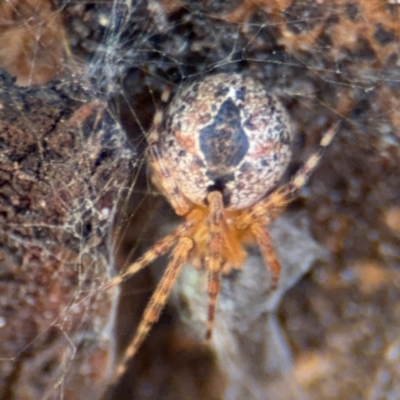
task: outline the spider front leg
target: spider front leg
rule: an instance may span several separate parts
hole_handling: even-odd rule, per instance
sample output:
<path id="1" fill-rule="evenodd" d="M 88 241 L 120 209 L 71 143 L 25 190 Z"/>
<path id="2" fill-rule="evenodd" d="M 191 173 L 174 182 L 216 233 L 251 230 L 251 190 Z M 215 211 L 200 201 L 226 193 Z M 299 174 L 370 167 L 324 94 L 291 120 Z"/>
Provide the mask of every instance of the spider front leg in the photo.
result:
<path id="1" fill-rule="evenodd" d="M 191 250 L 193 247 L 193 241 L 187 237 L 181 237 L 172 253 L 172 258 L 166 269 L 164 274 L 149 302 L 145 310 L 137 331 L 132 341 L 126 349 L 123 357 L 117 365 L 113 379 L 114 382 L 118 381 L 127 368 L 127 363 L 135 354 L 153 325 L 159 318 L 160 314 L 164 307 L 169 294 L 174 283 L 181 268 L 187 261 Z"/>
<path id="2" fill-rule="evenodd" d="M 209 217 L 209 228 L 210 232 L 209 237 L 209 244 L 208 263 L 207 267 L 208 273 L 208 310 L 207 323 L 206 340 L 211 339 L 212 331 L 214 322 L 215 308 L 217 298 L 220 288 L 220 278 L 222 263 L 221 254 L 222 256 L 222 238 L 223 204 L 222 193 L 215 191 L 210 193 L 207 197 L 210 212 Z"/>
<path id="3" fill-rule="evenodd" d="M 337 132 L 339 123 L 335 123 L 323 136 L 316 151 L 308 158 L 304 164 L 300 169 L 295 175 L 293 179 L 286 185 L 285 190 L 286 196 L 290 202 L 297 194 L 301 188 L 305 185 L 318 164 L 326 147 L 329 145 Z"/>
<path id="4" fill-rule="evenodd" d="M 244 213 L 236 219 L 235 224 L 239 229 L 247 229 L 253 224 L 263 219 L 267 219 L 268 223 L 275 219 L 295 197 L 303 186 L 305 185 L 321 159 L 324 149 L 330 144 L 338 129 L 339 124 L 335 124 L 324 134 L 319 144 L 318 148 L 306 161 L 290 181 L 283 186 L 278 188 L 262 200 L 253 206 L 248 212 Z"/>
<path id="5" fill-rule="evenodd" d="M 184 235 L 193 225 L 193 220 L 188 219 L 171 233 L 157 242 L 136 261 L 123 270 L 120 274 L 116 276 L 104 285 L 101 290 L 107 291 L 113 287 L 117 286 L 130 277 L 153 262 L 153 261 L 162 256 L 172 247 L 175 245 L 176 241 Z"/>
<path id="6" fill-rule="evenodd" d="M 188 213 L 190 209 L 190 205 L 179 189 L 177 183 L 174 178 L 170 167 L 168 163 L 164 158 L 160 150 L 160 136 L 166 135 L 160 128 L 162 113 L 161 111 L 157 111 L 154 118 L 152 131 L 147 138 L 149 145 L 147 156 L 148 163 L 151 169 L 151 177 L 154 184 L 167 199 L 175 211 L 177 215 L 182 216 Z"/>
<path id="7" fill-rule="evenodd" d="M 273 247 L 269 233 L 266 228 L 261 223 L 255 223 L 251 226 L 251 230 L 255 237 L 259 246 L 265 263 L 269 270 L 271 274 L 271 285 L 270 289 L 273 291 L 277 289 L 279 281 L 281 270 L 281 266 L 279 260 Z"/>
<path id="8" fill-rule="evenodd" d="M 166 162 L 164 162 L 155 142 L 149 148 L 149 162 L 153 170 L 152 176 L 152 180 L 155 185 L 169 202 L 174 209 L 177 215 L 182 216 L 187 214 L 190 210 L 190 206 L 187 201 L 181 193 L 175 180 Z"/>
<path id="9" fill-rule="evenodd" d="M 323 151 L 331 142 L 337 131 L 338 124 L 334 124 L 323 136 L 317 150 L 313 153 L 290 181 L 285 185 L 277 189 L 265 198 L 255 205 L 248 212 L 244 213 L 235 221 L 235 225 L 240 229 L 246 229 L 250 228 L 261 250 L 264 261 L 271 273 L 272 277 L 271 289 L 275 290 L 278 285 L 281 267 L 272 244 L 266 225 L 275 219 L 294 198 L 300 190 L 307 182 L 321 158 Z"/>

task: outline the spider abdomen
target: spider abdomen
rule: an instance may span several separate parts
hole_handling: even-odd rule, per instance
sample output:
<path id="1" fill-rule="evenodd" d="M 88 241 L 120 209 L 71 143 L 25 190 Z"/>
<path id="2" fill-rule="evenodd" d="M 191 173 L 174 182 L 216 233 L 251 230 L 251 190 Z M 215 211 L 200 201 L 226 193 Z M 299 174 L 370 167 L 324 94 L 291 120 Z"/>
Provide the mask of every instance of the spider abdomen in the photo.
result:
<path id="1" fill-rule="evenodd" d="M 204 205 L 209 192 L 215 190 L 221 191 L 226 209 L 240 209 L 250 206 L 256 202 L 275 186 L 284 172 L 290 160 L 292 137 L 286 112 L 278 100 L 258 81 L 240 74 L 221 73 L 193 82 L 182 87 L 164 112 L 157 136 L 158 150 L 164 160 L 168 160 L 168 165 L 182 194 L 195 204 Z"/>

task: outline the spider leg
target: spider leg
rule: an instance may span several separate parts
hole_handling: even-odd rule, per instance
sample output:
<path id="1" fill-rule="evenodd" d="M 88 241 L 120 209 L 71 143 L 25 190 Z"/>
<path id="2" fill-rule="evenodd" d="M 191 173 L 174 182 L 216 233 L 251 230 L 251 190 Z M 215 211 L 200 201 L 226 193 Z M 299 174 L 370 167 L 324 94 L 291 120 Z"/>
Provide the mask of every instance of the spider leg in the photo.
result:
<path id="1" fill-rule="evenodd" d="M 316 151 L 311 155 L 289 183 L 287 184 L 285 189 L 286 195 L 291 201 L 293 198 L 298 192 L 307 182 L 321 158 L 324 150 L 331 142 L 337 132 L 339 123 L 332 126 L 323 136 Z"/>
<path id="2" fill-rule="evenodd" d="M 145 309 L 143 316 L 137 331 L 132 341 L 126 349 L 123 357 L 117 365 L 113 378 L 113 382 L 116 382 L 122 375 L 125 371 L 127 366 L 127 362 L 132 358 L 142 343 L 150 329 L 159 318 L 161 312 L 166 302 L 167 298 L 181 268 L 187 260 L 191 250 L 193 247 L 193 241 L 187 237 L 181 237 L 178 242 L 172 254 L 172 258 L 167 267 L 163 276 Z"/>
<path id="3" fill-rule="evenodd" d="M 216 300 L 220 289 L 220 277 L 222 265 L 221 252 L 222 254 L 222 229 L 223 205 L 222 194 L 217 191 L 212 191 L 207 197 L 209 204 L 210 213 L 209 216 L 209 225 L 210 233 L 208 269 L 208 311 L 207 322 L 206 341 L 211 338 L 214 320 Z"/>
<path id="4" fill-rule="evenodd" d="M 270 236 L 266 228 L 260 223 L 255 223 L 251 226 L 251 230 L 255 237 L 259 246 L 265 263 L 269 270 L 271 274 L 271 289 L 272 291 L 277 289 L 281 270 L 281 266 L 278 258 L 273 247 Z"/>
<path id="5" fill-rule="evenodd" d="M 149 143 L 147 157 L 152 170 L 152 180 L 155 185 L 167 199 L 177 214 L 181 216 L 186 214 L 190 211 L 190 206 L 188 202 L 182 194 L 173 176 L 173 174 L 168 167 L 168 163 L 165 162 L 159 149 L 159 142 L 160 132 L 163 115 L 163 111 L 159 110 L 155 113 L 153 121 L 153 126 L 151 131 L 147 137 L 148 145 Z M 170 97 L 168 91 L 163 93 L 163 97 Z M 167 102 L 167 98 L 163 99 Z"/>
<path id="6" fill-rule="evenodd" d="M 261 250 L 264 261 L 271 273 L 271 290 L 276 290 L 280 275 L 281 267 L 275 252 L 268 232 L 265 227 L 267 225 L 278 216 L 290 201 L 296 196 L 299 191 L 307 182 L 318 163 L 322 155 L 323 150 L 330 144 L 337 131 L 338 124 L 334 124 L 323 136 L 317 150 L 311 155 L 300 169 L 290 181 L 285 185 L 277 189 L 255 205 L 248 212 L 244 213 L 235 221 L 235 225 L 240 229 L 250 228 Z"/>
<path id="7" fill-rule="evenodd" d="M 160 257 L 166 253 L 176 242 L 182 236 L 191 228 L 193 224 L 193 220 L 187 220 L 187 221 L 174 230 L 172 233 L 166 236 L 157 242 L 147 251 L 135 262 L 128 266 L 125 270 L 105 284 L 102 288 L 102 290 L 107 290 L 118 285 L 128 278 L 136 273 L 151 263 L 156 259 Z"/>
<path id="8" fill-rule="evenodd" d="M 289 202 L 293 200 L 300 190 L 307 182 L 321 158 L 324 149 L 330 144 L 336 133 L 339 124 L 335 124 L 324 134 L 316 151 L 311 155 L 288 183 L 272 192 L 271 194 L 256 204 L 248 212 L 237 218 L 235 225 L 240 229 L 245 229 L 261 219 L 266 219 L 267 224 L 279 215 Z"/>
<path id="9" fill-rule="evenodd" d="M 182 194 L 166 162 L 164 162 L 159 150 L 157 146 L 158 142 L 154 142 L 149 145 L 148 151 L 148 155 L 153 172 L 152 175 L 153 182 L 164 195 L 174 209 L 177 215 L 181 216 L 187 214 L 190 209 L 190 205 Z"/>

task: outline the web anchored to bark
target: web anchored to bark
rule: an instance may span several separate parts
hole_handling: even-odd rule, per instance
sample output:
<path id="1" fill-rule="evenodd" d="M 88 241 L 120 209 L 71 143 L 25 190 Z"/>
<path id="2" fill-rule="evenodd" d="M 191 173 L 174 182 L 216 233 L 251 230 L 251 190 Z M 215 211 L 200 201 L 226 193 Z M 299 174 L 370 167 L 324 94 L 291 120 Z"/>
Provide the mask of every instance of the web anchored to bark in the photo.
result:
<path id="1" fill-rule="evenodd" d="M 19 90 L 3 73 L 0 77 L 0 243 L 0 300 L 1 304 L 0 323 L 0 398 L 31 399 L 62 398 L 64 393 L 72 395 L 63 398 L 96 398 L 102 391 L 113 364 L 114 340 L 112 334 L 116 291 L 96 292 L 98 286 L 110 278 L 113 268 L 113 260 L 110 230 L 119 196 L 126 191 L 125 181 L 133 155 L 126 143 L 124 134 L 104 103 L 93 99 L 82 88 L 68 93 L 66 82 L 52 85 L 47 88 Z"/>

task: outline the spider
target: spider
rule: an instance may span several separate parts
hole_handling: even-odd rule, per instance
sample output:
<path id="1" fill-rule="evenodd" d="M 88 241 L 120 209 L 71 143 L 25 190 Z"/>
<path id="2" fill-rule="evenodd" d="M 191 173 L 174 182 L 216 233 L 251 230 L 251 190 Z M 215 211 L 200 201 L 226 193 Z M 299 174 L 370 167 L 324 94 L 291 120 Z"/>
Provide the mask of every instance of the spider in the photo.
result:
<path id="1" fill-rule="evenodd" d="M 277 186 L 290 161 L 292 137 L 288 117 L 282 105 L 259 81 L 241 74 L 219 73 L 183 86 L 164 111 L 156 112 L 151 130 L 148 136 L 148 150 L 147 159 L 153 182 L 183 221 L 175 230 L 157 242 L 141 257 L 108 283 L 106 289 L 117 285 L 172 249 L 171 258 L 163 275 L 145 310 L 136 333 L 115 370 L 114 381 L 125 372 L 127 363 L 139 348 L 153 324 L 157 321 L 179 272 L 183 265 L 189 260 L 194 267 L 206 269 L 208 275 L 208 305 L 206 339 L 211 339 L 217 297 L 219 291 L 221 274 L 243 267 L 246 257 L 245 245 L 257 244 L 271 275 L 271 289 L 277 288 L 281 267 L 271 243 L 267 227 L 294 197 L 307 181 L 320 159 L 323 149 L 330 143 L 338 127 L 331 127 L 323 136 L 318 148 L 288 183 Z"/>

